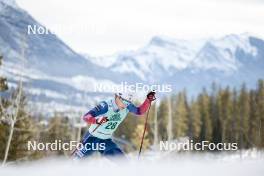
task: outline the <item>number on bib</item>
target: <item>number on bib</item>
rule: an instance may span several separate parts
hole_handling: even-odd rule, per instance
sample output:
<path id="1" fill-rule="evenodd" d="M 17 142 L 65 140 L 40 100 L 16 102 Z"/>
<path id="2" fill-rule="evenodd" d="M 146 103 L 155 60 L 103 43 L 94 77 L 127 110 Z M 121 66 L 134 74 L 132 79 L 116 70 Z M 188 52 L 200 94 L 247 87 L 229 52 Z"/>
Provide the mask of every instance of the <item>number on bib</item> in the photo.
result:
<path id="1" fill-rule="evenodd" d="M 106 129 L 115 129 L 116 126 L 118 122 L 109 122 L 105 128 Z"/>

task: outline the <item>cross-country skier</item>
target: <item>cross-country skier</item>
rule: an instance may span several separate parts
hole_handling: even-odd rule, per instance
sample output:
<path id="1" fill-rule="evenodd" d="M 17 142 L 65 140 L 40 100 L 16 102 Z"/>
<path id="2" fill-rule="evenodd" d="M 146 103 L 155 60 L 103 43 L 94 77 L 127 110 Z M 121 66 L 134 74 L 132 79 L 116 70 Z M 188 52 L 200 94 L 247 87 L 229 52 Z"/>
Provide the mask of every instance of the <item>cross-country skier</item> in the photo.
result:
<path id="1" fill-rule="evenodd" d="M 122 97 L 122 95 L 115 94 L 114 98 L 107 101 L 103 101 L 98 105 L 83 116 L 83 120 L 87 122 L 87 123 L 91 125 L 88 131 L 84 136 L 82 140 L 83 146 L 87 145 L 88 146 L 104 146 L 100 148 L 102 149 L 95 150 L 84 148 L 78 150 L 74 154 L 75 157 L 80 158 L 86 157 L 92 155 L 96 151 L 100 152 L 103 156 L 124 156 L 124 154 L 120 148 L 115 144 L 111 138 L 114 132 L 121 123 L 126 117 L 129 112 L 138 115 L 142 115 L 150 108 L 151 102 L 155 100 L 155 92 L 151 90 L 147 95 L 146 99 L 141 105 L 137 107 L 130 101 Z"/>

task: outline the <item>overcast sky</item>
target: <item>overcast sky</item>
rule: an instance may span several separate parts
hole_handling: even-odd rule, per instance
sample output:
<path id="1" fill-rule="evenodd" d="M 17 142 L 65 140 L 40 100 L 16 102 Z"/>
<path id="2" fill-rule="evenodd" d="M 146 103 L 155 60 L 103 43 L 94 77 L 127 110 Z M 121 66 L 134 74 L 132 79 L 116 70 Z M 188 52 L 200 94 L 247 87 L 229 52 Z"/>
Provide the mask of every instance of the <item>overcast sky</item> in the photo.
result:
<path id="1" fill-rule="evenodd" d="M 174 38 L 187 39 L 219 36 L 231 33 L 241 33 L 248 32 L 260 36 L 264 38 L 264 0 L 171 0 L 74 0 L 44 0 L 40 1 L 34 0 L 17 0 L 18 5 L 25 9 L 36 19 L 42 24 L 55 31 L 58 36 L 77 52 L 81 52 L 96 56 L 113 54 L 117 51 L 135 49 L 144 46 L 154 35 L 163 35 Z"/>

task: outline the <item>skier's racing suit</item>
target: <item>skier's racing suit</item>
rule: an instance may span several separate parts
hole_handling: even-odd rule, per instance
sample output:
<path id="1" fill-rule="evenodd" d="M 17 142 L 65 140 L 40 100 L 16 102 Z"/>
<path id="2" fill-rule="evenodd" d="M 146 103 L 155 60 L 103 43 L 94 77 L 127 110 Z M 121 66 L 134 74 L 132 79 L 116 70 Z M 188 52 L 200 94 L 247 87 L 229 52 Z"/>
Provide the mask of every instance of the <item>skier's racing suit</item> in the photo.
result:
<path id="1" fill-rule="evenodd" d="M 95 151 L 99 151 L 102 155 L 107 156 L 123 156 L 124 154 L 120 148 L 113 142 L 111 138 L 113 133 L 126 117 L 129 112 L 130 112 L 136 115 L 142 115 L 149 109 L 151 102 L 155 97 L 155 92 L 150 92 L 145 100 L 141 105 L 137 107 L 131 102 L 126 100 L 122 100 L 126 107 L 127 108 L 120 110 L 117 105 L 114 98 L 107 101 L 103 101 L 84 115 L 83 118 L 87 123 L 91 125 L 88 131 L 84 136 L 82 140 L 83 146 L 87 145 L 92 146 L 95 148 L 99 146 L 103 146 L 101 150 L 90 148 L 91 149 L 84 148 L 77 150 L 74 155 L 79 158 L 81 158 L 92 155 Z M 100 118 L 104 120 L 104 123 L 98 123 Z"/>

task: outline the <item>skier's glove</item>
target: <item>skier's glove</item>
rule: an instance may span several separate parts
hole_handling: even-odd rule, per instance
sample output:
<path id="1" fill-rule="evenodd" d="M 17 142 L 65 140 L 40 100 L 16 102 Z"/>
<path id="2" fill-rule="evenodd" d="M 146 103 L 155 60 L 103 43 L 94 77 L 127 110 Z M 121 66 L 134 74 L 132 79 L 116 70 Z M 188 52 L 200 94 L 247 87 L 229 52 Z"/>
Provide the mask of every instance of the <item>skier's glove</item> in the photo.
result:
<path id="1" fill-rule="evenodd" d="M 147 99 L 150 101 L 154 101 L 156 99 L 155 94 L 156 94 L 155 91 L 152 91 L 147 94 Z"/>
<path id="2" fill-rule="evenodd" d="M 101 117 L 96 120 L 96 124 L 100 125 L 107 122 L 108 121 L 110 121 L 106 118 L 108 117 Z"/>

